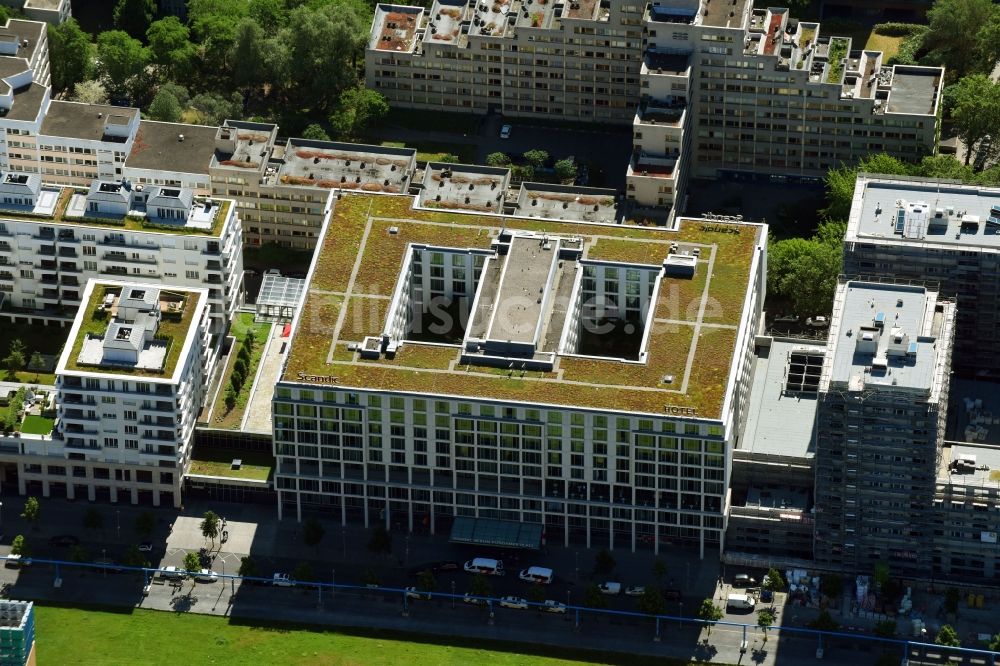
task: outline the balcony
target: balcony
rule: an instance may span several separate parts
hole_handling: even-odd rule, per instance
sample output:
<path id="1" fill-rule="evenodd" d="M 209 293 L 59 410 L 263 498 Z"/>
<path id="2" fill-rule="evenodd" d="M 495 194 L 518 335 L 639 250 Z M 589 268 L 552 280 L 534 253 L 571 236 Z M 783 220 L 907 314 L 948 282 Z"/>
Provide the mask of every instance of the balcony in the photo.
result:
<path id="1" fill-rule="evenodd" d="M 655 157 L 640 153 L 633 157 L 628 169 L 627 177 L 641 177 L 661 179 L 674 179 L 678 159 L 674 157 Z"/>
<path id="2" fill-rule="evenodd" d="M 637 111 L 633 125 L 657 125 L 682 127 L 686 112 L 687 100 L 683 97 L 670 97 L 663 100 L 651 98 L 645 101 Z"/>
<path id="3" fill-rule="evenodd" d="M 659 76 L 688 77 L 690 73 L 690 65 L 691 57 L 689 53 L 674 52 L 666 50 L 648 49 L 644 56 L 641 71 L 641 76 Z"/>

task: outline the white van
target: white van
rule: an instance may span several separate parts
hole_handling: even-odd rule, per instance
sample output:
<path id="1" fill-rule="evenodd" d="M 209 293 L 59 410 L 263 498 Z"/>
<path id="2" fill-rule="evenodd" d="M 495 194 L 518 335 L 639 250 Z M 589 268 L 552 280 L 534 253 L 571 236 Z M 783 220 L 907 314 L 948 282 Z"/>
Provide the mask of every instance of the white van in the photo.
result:
<path id="1" fill-rule="evenodd" d="M 531 583 L 550 584 L 553 579 L 553 570 L 549 568 L 533 566 L 521 571 L 519 576 L 521 580 Z"/>
<path id="2" fill-rule="evenodd" d="M 727 598 L 727 608 L 752 611 L 756 604 L 755 598 L 746 594 L 730 594 Z"/>
<path id="3" fill-rule="evenodd" d="M 469 573 L 490 575 L 501 576 L 505 575 L 502 561 L 489 558 L 475 558 L 464 563 L 464 570 Z"/>

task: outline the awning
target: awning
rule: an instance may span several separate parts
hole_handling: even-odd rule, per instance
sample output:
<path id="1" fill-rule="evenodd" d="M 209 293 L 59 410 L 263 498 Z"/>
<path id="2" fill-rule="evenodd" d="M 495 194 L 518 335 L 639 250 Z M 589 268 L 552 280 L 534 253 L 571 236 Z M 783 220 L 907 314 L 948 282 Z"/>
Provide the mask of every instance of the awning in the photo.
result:
<path id="1" fill-rule="evenodd" d="M 464 517 L 456 517 L 453 522 L 450 538 L 450 542 L 507 548 L 540 549 L 543 530 L 543 525 L 536 523 L 528 523 L 491 519 Z"/>

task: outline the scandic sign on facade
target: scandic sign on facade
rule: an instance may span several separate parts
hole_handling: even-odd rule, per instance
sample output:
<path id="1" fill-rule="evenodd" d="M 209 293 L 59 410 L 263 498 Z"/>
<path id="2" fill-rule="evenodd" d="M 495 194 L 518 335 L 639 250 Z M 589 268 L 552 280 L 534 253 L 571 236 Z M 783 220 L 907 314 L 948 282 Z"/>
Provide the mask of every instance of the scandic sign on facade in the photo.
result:
<path id="1" fill-rule="evenodd" d="M 298 372 L 297 375 L 298 380 L 303 382 L 318 383 L 338 383 L 340 379 L 336 376 L 328 375 L 314 375 Z"/>

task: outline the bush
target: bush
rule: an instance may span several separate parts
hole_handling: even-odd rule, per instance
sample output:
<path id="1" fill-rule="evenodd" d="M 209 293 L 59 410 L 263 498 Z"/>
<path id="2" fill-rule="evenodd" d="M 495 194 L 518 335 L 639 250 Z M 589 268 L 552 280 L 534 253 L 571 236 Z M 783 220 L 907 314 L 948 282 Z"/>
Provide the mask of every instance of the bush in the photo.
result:
<path id="1" fill-rule="evenodd" d="M 238 357 L 234 364 L 234 370 L 238 369 L 245 377 L 249 370 L 249 362 L 245 358 Z"/>
<path id="2" fill-rule="evenodd" d="M 876 34 L 894 37 L 903 37 L 912 35 L 922 33 L 926 30 L 926 26 L 915 24 L 899 22 L 887 22 L 874 25 L 872 30 Z"/>
<path id="3" fill-rule="evenodd" d="M 896 54 L 888 60 L 887 65 L 902 64 L 917 64 L 919 51 L 922 47 L 926 33 L 926 29 L 919 32 L 906 36 L 900 45 L 899 49 Z"/>

